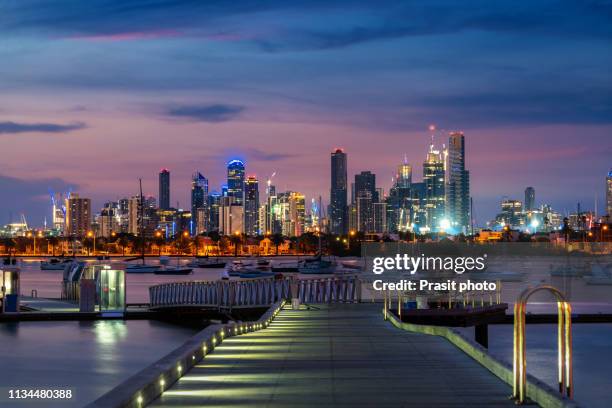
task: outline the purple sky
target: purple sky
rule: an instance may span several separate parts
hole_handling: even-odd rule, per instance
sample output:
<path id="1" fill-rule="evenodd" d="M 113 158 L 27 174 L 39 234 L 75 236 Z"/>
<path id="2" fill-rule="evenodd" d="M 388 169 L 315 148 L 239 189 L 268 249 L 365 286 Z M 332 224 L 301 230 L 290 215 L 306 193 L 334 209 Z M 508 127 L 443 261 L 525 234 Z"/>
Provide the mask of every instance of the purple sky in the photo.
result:
<path id="1" fill-rule="evenodd" d="M 0 224 L 24 212 L 32 224 L 50 216 L 48 190 L 63 191 L 69 184 L 81 195 L 93 198 L 96 209 L 105 201 L 137 193 L 137 177 L 143 177 L 146 192 L 157 195 L 157 173 L 162 166 L 172 171 L 172 201 L 188 208 L 190 174 L 201 170 L 215 190 L 225 179 L 224 163 L 235 156 L 246 160 L 248 173 L 256 173 L 262 183 L 275 170 L 277 189 L 302 191 L 309 198 L 329 195 L 329 154 L 334 147 L 343 147 L 349 156 L 349 178 L 361 170 L 372 170 L 386 191 L 396 167 L 406 154 L 418 182 L 429 139 L 427 126 L 433 122 L 441 129 L 438 142 L 442 143 L 445 130 L 463 130 L 466 136 L 467 160 L 477 221 L 482 224 L 495 214 L 502 195 L 522 199 L 525 186 L 535 186 L 537 203 L 551 203 L 558 211 L 572 211 L 579 200 L 585 208 L 593 208 L 596 193 L 602 209 L 605 176 L 612 165 L 612 37 L 612 6 L 605 2 L 471 2 L 467 4 L 432 1 L 419 5 L 402 2 L 319 1 L 269 2 L 72 1 L 52 2 L 29 0 L 0 5 L 0 152 Z"/>

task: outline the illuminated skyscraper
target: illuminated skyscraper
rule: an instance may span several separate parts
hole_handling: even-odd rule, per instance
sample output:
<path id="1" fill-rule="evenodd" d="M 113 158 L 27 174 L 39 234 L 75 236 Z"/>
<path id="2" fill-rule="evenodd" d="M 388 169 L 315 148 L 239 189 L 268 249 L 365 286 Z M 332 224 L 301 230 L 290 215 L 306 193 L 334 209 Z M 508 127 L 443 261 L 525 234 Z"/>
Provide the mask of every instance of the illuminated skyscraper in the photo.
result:
<path id="1" fill-rule="evenodd" d="M 233 197 L 233 203 L 237 205 L 242 205 L 244 200 L 245 165 L 243 161 L 235 159 L 228 162 L 227 167 L 227 193 L 228 197 Z"/>
<path id="2" fill-rule="evenodd" d="M 376 179 L 375 175 L 369 171 L 363 171 L 359 174 L 355 175 L 355 182 L 354 184 L 357 221 L 357 230 L 367 233 L 374 232 L 374 203 L 377 203 L 379 194 L 376 188 Z"/>
<path id="3" fill-rule="evenodd" d="M 219 209 L 221 204 L 222 194 L 218 192 L 213 191 L 208 197 L 209 226 L 208 229 L 210 231 L 219 231 Z"/>
<path id="4" fill-rule="evenodd" d="M 160 171 L 159 176 L 159 209 L 166 210 L 170 209 L 170 173 L 168 169 L 165 168 Z"/>
<path id="5" fill-rule="evenodd" d="M 255 176 L 247 176 L 244 186 L 244 215 L 245 219 L 244 224 L 246 234 L 252 236 L 258 235 L 260 229 L 258 220 L 259 216 L 259 198 L 258 181 Z"/>
<path id="6" fill-rule="evenodd" d="M 607 213 L 611 218 L 612 216 L 612 171 L 611 169 L 606 178 L 606 207 Z"/>
<path id="7" fill-rule="evenodd" d="M 65 235 L 68 236 L 84 237 L 91 228 L 92 219 L 91 206 L 91 200 L 87 198 L 81 198 L 76 194 L 72 194 L 66 201 L 66 218 Z"/>
<path id="8" fill-rule="evenodd" d="M 442 228 L 442 224 L 445 213 L 445 167 L 443 154 L 440 150 L 436 150 L 432 141 L 426 160 L 423 162 L 423 180 L 425 187 L 425 198 L 426 226 L 429 231 L 438 231 Z"/>
<path id="9" fill-rule="evenodd" d="M 331 232 L 337 234 L 345 234 L 347 230 L 347 156 L 342 149 L 336 149 L 331 155 L 331 178 L 330 201 L 329 211 L 330 225 Z"/>
<path id="10" fill-rule="evenodd" d="M 535 208 L 535 189 L 532 187 L 527 187 L 525 190 L 525 198 L 524 202 L 525 206 L 525 210 L 526 212 L 533 211 Z"/>
<path id="11" fill-rule="evenodd" d="M 201 222 L 204 220 L 200 220 L 200 214 L 207 218 L 207 209 L 208 205 L 207 201 L 208 191 L 208 180 L 199 172 L 193 173 L 191 192 L 191 212 L 192 216 L 191 220 L 192 224 L 190 230 L 192 234 L 196 235 L 205 231 L 208 230 L 208 220 L 205 222 Z"/>
<path id="12" fill-rule="evenodd" d="M 390 232 L 394 233 L 407 230 L 411 227 L 412 217 L 411 195 L 412 181 L 412 168 L 405 156 L 403 164 L 398 165 L 397 170 L 392 187 L 389 191 L 389 195 L 386 199 L 386 211 L 387 215 L 385 221 L 386 229 Z"/>
<path id="13" fill-rule="evenodd" d="M 446 217 L 455 232 L 469 233 L 471 224 L 470 205 L 469 172 L 465 168 L 465 140 L 462 132 L 452 132 L 449 136 L 447 172 L 446 201 Z"/>

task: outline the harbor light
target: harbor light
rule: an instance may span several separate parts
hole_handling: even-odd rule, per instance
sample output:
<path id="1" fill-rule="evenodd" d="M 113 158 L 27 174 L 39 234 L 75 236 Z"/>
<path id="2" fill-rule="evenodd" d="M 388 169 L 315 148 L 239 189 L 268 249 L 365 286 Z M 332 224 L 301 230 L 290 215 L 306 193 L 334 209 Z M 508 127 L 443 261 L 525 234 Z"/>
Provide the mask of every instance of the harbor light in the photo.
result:
<path id="1" fill-rule="evenodd" d="M 165 381 L 163 378 L 159 380 L 161 381 L 159 382 L 161 387 L 163 388 L 165 385 Z"/>
<path id="2" fill-rule="evenodd" d="M 531 222 L 531 227 L 535 229 L 537 229 L 539 225 L 540 225 L 538 220 L 537 219 L 533 219 Z"/>
<path id="3" fill-rule="evenodd" d="M 143 397 L 142 396 L 138 396 L 137 399 L 137 403 L 140 405 L 142 405 L 143 401 Z"/>
<path id="4" fill-rule="evenodd" d="M 182 366 L 179 364 L 177 368 L 178 373 L 180 374 L 182 371 Z"/>

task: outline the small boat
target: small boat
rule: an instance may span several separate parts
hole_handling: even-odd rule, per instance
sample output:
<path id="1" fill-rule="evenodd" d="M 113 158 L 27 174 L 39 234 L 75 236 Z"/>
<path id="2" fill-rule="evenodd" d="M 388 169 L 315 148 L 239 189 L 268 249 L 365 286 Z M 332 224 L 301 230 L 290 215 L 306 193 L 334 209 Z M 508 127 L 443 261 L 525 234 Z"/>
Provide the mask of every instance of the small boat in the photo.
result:
<path id="1" fill-rule="evenodd" d="M 347 269 L 361 270 L 363 269 L 361 265 L 357 264 L 357 261 L 345 261 L 341 262 L 342 267 L 346 268 Z"/>
<path id="2" fill-rule="evenodd" d="M 193 269 L 192 268 L 184 267 L 176 266 L 178 267 L 166 266 L 168 267 L 158 269 L 158 270 L 154 271 L 154 274 L 159 275 L 187 275 L 192 273 Z"/>
<path id="3" fill-rule="evenodd" d="M 52 258 L 47 261 L 41 261 L 40 264 L 40 269 L 43 270 L 64 270 L 67 264 L 69 264 L 73 261 L 70 259 Z"/>
<path id="4" fill-rule="evenodd" d="M 250 279 L 257 278 L 266 278 L 275 276 L 275 273 L 273 272 L 252 271 L 251 271 L 249 272 L 244 272 L 239 274 L 240 279 L 241 278 L 246 278 Z"/>
<path id="5" fill-rule="evenodd" d="M 125 272 L 128 273 L 154 273 L 159 270 L 161 269 L 160 266 L 155 265 L 139 264 L 133 264 L 135 265 L 130 265 L 125 268 Z"/>
<path id="6" fill-rule="evenodd" d="M 295 273 L 299 272 L 299 267 L 297 263 L 295 264 L 291 264 L 285 263 L 287 264 L 283 264 L 273 265 L 271 267 L 271 271 L 274 272 L 291 273 Z"/>
<path id="7" fill-rule="evenodd" d="M 336 269 L 336 264 L 331 261 L 322 259 L 322 256 L 319 255 L 311 259 L 307 259 L 300 262 L 298 269 L 300 273 L 305 274 L 333 274 Z"/>
<path id="8" fill-rule="evenodd" d="M 230 278 L 230 276 L 227 270 L 223 270 L 221 274 L 221 280 L 229 280 Z"/>
<path id="9" fill-rule="evenodd" d="M 196 257 L 196 259 L 192 261 L 189 265 L 190 266 L 198 268 L 224 268 L 227 262 L 216 258 L 200 257 Z"/>

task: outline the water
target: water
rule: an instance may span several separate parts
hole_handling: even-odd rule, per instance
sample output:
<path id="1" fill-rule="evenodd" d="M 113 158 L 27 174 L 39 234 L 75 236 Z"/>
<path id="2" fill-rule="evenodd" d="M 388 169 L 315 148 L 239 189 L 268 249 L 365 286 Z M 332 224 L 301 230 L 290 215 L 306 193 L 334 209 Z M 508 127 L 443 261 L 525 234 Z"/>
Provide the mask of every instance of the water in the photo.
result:
<path id="1" fill-rule="evenodd" d="M 579 405 L 592 408 L 608 408 L 612 406 L 612 395 L 610 391 L 612 384 L 612 349 L 611 345 L 612 333 L 612 324 L 574 324 L 572 328 L 573 342 L 574 382 L 574 396 Z M 557 379 L 557 326 L 552 324 L 532 324 L 526 326 L 526 346 L 527 372 L 548 384 L 556 390 L 558 386 Z M 512 364 L 513 342 L 513 325 L 489 325 L 489 349 L 490 353 L 507 362 Z M 473 335 L 473 329 L 461 329 L 467 334 Z"/>
<path id="2" fill-rule="evenodd" d="M 194 268 L 193 274 L 187 275 L 179 275 L 175 276 L 167 275 L 143 274 L 126 274 L 126 283 L 127 285 L 126 296 L 128 303 L 149 303 L 149 287 L 161 283 L 201 280 L 207 281 L 220 279 L 223 269 L 206 269 Z M 61 284 L 63 271 L 40 271 L 40 262 L 41 258 L 23 258 L 19 266 L 21 273 L 20 277 L 21 293 L 27 296 L 30 296 L 32 290 L 37 290 L 38 297 L 59 298 L 61 294 Z M 193 258 L 182 258 L 178 260 L 183 266 Z M 155 259 L 147 259 L 147 264 L 159 264 L 159 261 Z M 172 258 L 171 265 L 176 265 L 176 260 Z"/>
<path id="3" fill-rule="evenodd" d="M 196 331 L 156 321 L 97 321 L 93 322 L 34 322 L 4 323 L 0 325 L 0 385 L 0 407 L 80 407 L 94 400 L 126 379 L 183 344 Z M 8 400 L 8 389 L 72 389 L 73 398 L 69 400 Z"/>

